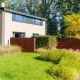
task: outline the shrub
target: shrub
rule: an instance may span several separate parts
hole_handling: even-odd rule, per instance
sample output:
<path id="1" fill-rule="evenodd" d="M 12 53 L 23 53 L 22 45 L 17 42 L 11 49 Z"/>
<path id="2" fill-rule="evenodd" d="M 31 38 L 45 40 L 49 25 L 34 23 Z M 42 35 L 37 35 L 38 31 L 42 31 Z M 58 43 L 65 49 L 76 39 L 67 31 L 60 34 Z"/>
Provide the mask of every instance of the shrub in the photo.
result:
<path id="1" fill-rule="evenodd" d="M 36 38 L 36 48 L 46 47 L 47 46 L 49 41 L 49 37 L 47 36 L 34 36 L 32 37 Z"/>
<path id="2" fill-rule="evenodd" d="M 56 63 L 59 63 L 62 57 L 62 55 L 61 55 L 59 50 L 53 50 L 55 51 L 48 50 L 43 52 L 42 52 L 40 56 L 41 59 L 46 60 L 52 61 Z"/>
<path id="3" fill-rule="evenodd" d="M 3 56 L 12 54 L 19 53 L 21 52 L 21 48 L 20 47 L 15 45 L 16 46 L 11 46 L 13 45 L 9 46 L 0 46 L 0 56 L 2 56 L 3 54 Z"/>
<path id="4" fill-rule="evenodd" d="M 75 37 L 75 38 L 80 39 L 80 34 L 76 34 Z"/>
<path id="5" fill-rule="evenodd" d="M 32 37 L 36 38 L 36 47 L 39 48 L 43 48 L 52 49 L 53 46 L 55 48 L 57 45 L 57 38 L 54 36 L 34 36 Z"/>
<path id="6" fill-rule="evenodd" d="M 35 52 L 37 53 L 41 53 L 46 51 L 46 48 L 38 48 L 38 50 L 37 48 Z"/>
<path id="7" fill-rule="evenodd" d="M 69 58 L 64 58 L 60 61 L 59 65 L 62 66 L 71 67 L 72 68 L 76 68 L 76 69 L 80 74 L 80 56 L 76 57 L 75 59 Z"/>
<path id="8" fill-rule="evenodd" d="M 57 40 L 56 36 L 49 36 L 49 45 L 50 45 L 55 48 L 57 45 Z"/>
<path id="9" fill-rule="evenodd" d="M 51 74 L 54 78 L 55 76 L 55 79 L 62 80 L 78 80 L 79 79 L 80 71 L 80 51 L 67 50 L 63 49 L 59 50 L 57 49 L 52 51 L 48 50 L 44 52 L 42 52 L 42 54 L 40 56 L 41 59 L 45 60 L 54 61 L 52 62 L 56 63 L 58 64 L 54 64 L 56 65 L 52 67 L 54 68 L 51 69 Z"/>
<path id="10" fill-rule="evenodd" d="M 53 67 L 51 71 L 51 75 L 54 77 L 62 78 L 60 79 L 62 80 L 77 80 L 79 78 L 79 74 L 77 70 L 74 68 L 72 68 L 68 66 L 58 66 L 60 65 Z"/>
<path id="11" fill-rule="evenodd" d="M 40 58 L 44 60 L 48 60 L 49 56 L 49 53 L 52 51 L 47 50 L 43 52 L 42 52 L 40 56 Z"/>
<path id="12" fill-rule="evenodd" d="M 49 50 L 42 52 L 40 56 L 43 60 L 49 58 L 47 59 L 50 61 L 57 62 L 58 63 L 64 55 L 64 57 L 68 55 L 67 54 L 66 50 L 61 50 L 55 49 L 57 50 Z M 45 57 L 45 55 L 46 55 L 46 56 Z M 47 57 L 48 58 L 46 58 L 46 57 Z"/>
<path id="13" fill-rule="evenodd" d="M 46 59 L 46 57 L 48 57 L 48 60 L 53 61 L 53 62 L 59 62 L 62 58 L 73 59 L 75 60 L 75 59 L 78 59 L 78 57 L 80 56 L 80 54 L 78 54 L 78 52 L 75 51 L 74 53 L 73 51 L 65 50 L 65 49 L 58 50 L 57 48 L 56 50 L 48 50 L 41 53 L 40 57 L 43 59 L 45 58 Z M 46 54 L 47 56 L 45 56 Z M 43 57 L 44 55 L 45 57 Z M 76 55 L 77 54 L 77 55 Z"/>

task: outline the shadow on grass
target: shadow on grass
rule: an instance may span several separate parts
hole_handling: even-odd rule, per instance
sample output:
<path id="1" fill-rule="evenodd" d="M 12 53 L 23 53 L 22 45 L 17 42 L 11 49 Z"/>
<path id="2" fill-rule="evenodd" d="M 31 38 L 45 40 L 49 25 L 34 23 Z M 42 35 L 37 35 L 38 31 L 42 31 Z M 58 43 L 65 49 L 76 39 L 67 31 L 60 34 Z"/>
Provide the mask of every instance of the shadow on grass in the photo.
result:
<path id="1" fill-rule="evenodd" d="M 51 70 L 49 69 L 48 68 L 45 72 L 50 75 L 51 75 Z"/>
<path id="2" fill-rule="evenodd" d="M 34 59 L 38 60 L 42 60 L 43 61 L 39 56 L 38 57 L 34 57 Z"/>
<path id="3" fill-rule="evenodd" d="M 38 57 L 33 58 L 40 61 L 52 62 L 53 61 L 47 60 L 45 60 L 41 59 L 38 55 Z"/>
<path id="4" fill-rule="evenodd" d="M 38 55 L 38 57 L 32 58 L 40 61 L 52 62 L 55 64 L 55 65 L 60 63 L 60 60 L 51 61 L 49 60 L 45 60 L 41 59 Z"/>

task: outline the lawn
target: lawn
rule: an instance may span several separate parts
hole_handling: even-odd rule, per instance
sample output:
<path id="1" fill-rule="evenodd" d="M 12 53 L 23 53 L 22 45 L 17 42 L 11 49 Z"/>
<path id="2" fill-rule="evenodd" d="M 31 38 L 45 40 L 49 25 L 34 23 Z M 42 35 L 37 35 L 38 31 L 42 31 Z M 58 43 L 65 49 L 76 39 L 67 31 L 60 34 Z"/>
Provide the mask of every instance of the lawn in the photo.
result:
<path id="1" fill-rule="evenodd" d="M 51 62 L 43 61 L 35 58 L 39 56 L 39 54 L 33 53 L 22 53 L 20 54 L 16 54 L 11 56 L 0 58 L 0 80 L 54 80 L 52 76 L 50 75 L 49 70 L 54 64 Z"/>

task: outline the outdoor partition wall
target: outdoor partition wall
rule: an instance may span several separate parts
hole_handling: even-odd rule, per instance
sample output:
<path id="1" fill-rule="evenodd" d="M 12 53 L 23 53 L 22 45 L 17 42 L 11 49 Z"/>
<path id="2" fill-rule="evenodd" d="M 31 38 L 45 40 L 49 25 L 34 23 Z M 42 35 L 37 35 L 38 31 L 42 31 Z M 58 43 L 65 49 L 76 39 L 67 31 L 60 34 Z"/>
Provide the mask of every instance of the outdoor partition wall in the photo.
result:
<path id="1" fill-rule="evenodd" d="M 35 52 L 36 48 L 36 39 L 34 38 L 10 38 L 10 44 L 13 45 L 17 45 L 21 47 L 22 48 L 22 52 Z"/>
<path id="2" fill-rule="evenodd" d="M 58 42 L 57 48 L 60 49 L 72 49 L 76 50 L 79 49 L 80 51 L 80 39 L 72 38 L 61 38 L 63 39 L 59 39 Z"/>

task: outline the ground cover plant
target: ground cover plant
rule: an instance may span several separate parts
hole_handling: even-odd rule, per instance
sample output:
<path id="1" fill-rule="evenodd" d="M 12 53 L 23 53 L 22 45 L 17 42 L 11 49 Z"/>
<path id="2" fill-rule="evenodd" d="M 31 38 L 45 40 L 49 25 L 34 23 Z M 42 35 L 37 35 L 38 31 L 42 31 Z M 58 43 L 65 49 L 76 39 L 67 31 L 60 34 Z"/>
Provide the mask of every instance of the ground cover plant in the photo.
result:
<path id="1" fill-rule="evenodd" d="M 21 51 L 21 47 L 15 45 L 12 45 L 8 46 L 0 46 L 0 57 L 5 56 L 11 55 L 14 54 L 22 52 Z"/>
<path id="2" fill-rule="evenodd" d="M 67 50 L 60 50 L 56 49 L 58 50 L 54 50 L 52 51 L 48 50 L 43 52 L 42 53 L 40 56 L 41 59 L 48 61 L 51 61 L 56 64 L 51 68 L 50 74 L 54 77 L 52 78 L 55 78 L 55 80 L 57 79 L 58 80 L 80 80 L 80 52 L 79 51 L 75 51 L 69 50 L 71 51 Z"/>
<path id="3" fill-rule="evenodd" d="M 0 58 L 0 80 L 56 80 L 54 79 L 53 78 L 49 73 L 49 69 L 54 65 L 52 64 L 54 63 L 45 61 L 39 60 L 36 58 L 40 56 L 41 55 L 34 53 L 19 53 L 21 54 L 16 54 L 9 56 Z"/>

